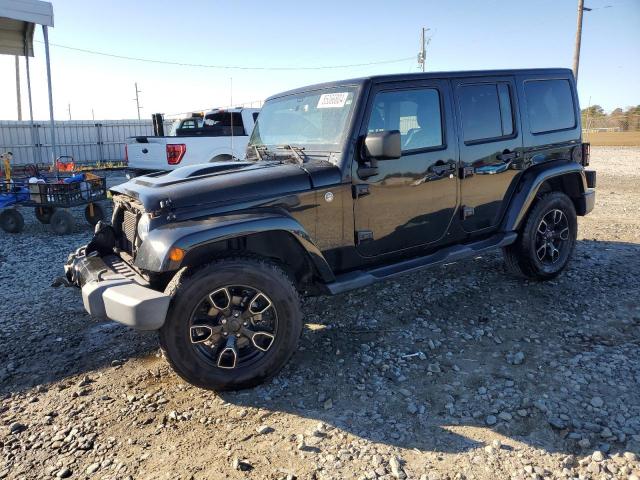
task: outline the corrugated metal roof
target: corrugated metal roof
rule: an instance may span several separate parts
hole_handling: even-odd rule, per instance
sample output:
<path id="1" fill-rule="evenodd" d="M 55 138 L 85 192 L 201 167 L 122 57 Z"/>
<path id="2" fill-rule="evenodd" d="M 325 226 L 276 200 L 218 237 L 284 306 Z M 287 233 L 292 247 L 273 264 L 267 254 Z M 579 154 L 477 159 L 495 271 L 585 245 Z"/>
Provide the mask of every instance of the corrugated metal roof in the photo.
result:
<path id="1" fill-rule="evenodd" d="M 26 55 L 33 56 L 33 33 L 36 24 L 40 25 L 53 26 L 53 9 L 51 3 L 38 0 L 0 0 L 0 54 L 15 55 Z"/>

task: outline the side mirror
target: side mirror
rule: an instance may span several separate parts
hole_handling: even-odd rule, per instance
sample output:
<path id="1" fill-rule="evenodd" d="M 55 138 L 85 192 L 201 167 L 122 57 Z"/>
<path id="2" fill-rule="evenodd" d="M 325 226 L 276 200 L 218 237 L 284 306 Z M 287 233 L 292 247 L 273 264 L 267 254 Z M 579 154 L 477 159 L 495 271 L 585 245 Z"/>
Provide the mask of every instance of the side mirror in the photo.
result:
<path id="1" fill-rule="evenodd" d="M 399 130 L 393 130 L 389 131 L 370 133 L 366 136 L 364 142 L 365 154 L 369 159 L 383 160 L 396 159 L 401 157 L 401 136 Z"/>

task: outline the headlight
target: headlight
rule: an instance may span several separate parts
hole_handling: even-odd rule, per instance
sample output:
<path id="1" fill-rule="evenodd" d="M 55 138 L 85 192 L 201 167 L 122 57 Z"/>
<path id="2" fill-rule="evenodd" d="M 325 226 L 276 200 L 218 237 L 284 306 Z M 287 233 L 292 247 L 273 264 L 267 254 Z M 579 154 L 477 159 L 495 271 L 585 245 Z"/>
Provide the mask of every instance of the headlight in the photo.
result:
<path id="1" fill-rule="evenodd" d="M 143 214 L 140 219 L 137 226 L 137 234 L 141 241 L 145 241 L 149 233 L 150 219 L 149 215 Z"/>

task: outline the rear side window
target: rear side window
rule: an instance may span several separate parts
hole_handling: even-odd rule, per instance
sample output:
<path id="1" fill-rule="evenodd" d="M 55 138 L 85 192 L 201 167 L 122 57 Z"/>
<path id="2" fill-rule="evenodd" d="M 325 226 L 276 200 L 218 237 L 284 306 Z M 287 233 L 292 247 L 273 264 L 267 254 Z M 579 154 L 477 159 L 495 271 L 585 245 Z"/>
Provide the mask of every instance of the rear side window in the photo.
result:
<path id="1" fill-rule="evenodd" d="M 459 88 L 458 94 L 463 128 L 463 136 L 465 143 L 497 139 L 512 135 L 514 132 L 511 102 L 508 83 L 484 83 L 483 84 L 463 85 Z"/>
<path id="2" fill-rule="evenodd" d="M 573 128 L 576 126 L 575 112 L 573 102 L 573 98 L 569 81 L 562 79 L 552 80 L 531 80 L 524 83 L 527 111 L 531 133 L 541 133 Z"/>

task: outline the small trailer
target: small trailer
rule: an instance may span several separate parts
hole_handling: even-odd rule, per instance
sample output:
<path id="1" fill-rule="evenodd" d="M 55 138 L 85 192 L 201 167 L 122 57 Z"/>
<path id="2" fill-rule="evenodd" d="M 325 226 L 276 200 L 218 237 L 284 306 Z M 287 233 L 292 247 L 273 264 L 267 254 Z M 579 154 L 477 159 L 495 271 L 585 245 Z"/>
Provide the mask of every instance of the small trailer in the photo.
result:
<path id="1" fill-rule="evenodd" d="M 105 216 L 103 207 L 97 202 L 107 199 L 106 179 L 92 173 L 40 173 L 35 166 L 27 166 L 27 175 L 14 178 L 8 176 L 0 180 L 0 228 L 9 233 L 20 233 L 24 227 L 24 217 L 20 212 L 20 208 L 34 208 L 35 217 L 43 224 L 49 224 L 53 232 L 59 235 L 67 234 L 72 232 L 76 221 L 69 208 L 85 206 L 84 213 L 88 223 L 95 226 Z"/>

